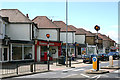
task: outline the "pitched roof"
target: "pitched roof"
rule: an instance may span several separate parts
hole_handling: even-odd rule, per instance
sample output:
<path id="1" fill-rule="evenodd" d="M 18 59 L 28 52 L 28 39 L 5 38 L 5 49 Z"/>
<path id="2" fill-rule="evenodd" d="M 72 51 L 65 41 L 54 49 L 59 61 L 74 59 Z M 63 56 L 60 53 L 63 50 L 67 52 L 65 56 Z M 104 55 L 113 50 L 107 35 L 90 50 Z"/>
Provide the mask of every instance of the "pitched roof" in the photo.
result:
<path id="1" fill-rule="evenodd" d="M 60 28 L 62 29 L 59 31 L 64 32 L 66 31 L 66 24 L 62 21 L 53 21 L 54 25 L 55 24 Z M 72 30 L 68 25 L 68 32 L 75 32 L 75 30 Z"/>
<path id="2" fill-rule="evenodd" d="M 31 23 L 32 21 L 21 12 L 17 9 L 1 9 L 0 11 L 0 15 L 3 17 L 8 17 L 9 18 L 9 22 L 20 22 Z"/>
<path id="3" fill-rule="evenodd" d="M 75 34 L 81 34 L 85 35 L 86 34 L 82 31 L 78 30 L 75 26 L 71 25 L 67 25 L 73 30 L 76 31 Z"/>
<path id="4" fill-rule="evenodd" d="M 104 40 L 115 41 L 113 40 L 105 35 L 105 34 L 98 33 L 98 37 L 102 38 Z"/>
<path id="5" fill-rule="evenodd" d="M 38 25 L 38 28 L 60 28 L 58 27 L 49 19 L 45 16 L 36 16 L 32 21 Z"/>
<path id="6" fill-rule="evenodd" d="M 79 28 L 77 29 L 85 33 L 87 37 L 88 36 L 95 36 L 93 33 L 82 28 Z"/>

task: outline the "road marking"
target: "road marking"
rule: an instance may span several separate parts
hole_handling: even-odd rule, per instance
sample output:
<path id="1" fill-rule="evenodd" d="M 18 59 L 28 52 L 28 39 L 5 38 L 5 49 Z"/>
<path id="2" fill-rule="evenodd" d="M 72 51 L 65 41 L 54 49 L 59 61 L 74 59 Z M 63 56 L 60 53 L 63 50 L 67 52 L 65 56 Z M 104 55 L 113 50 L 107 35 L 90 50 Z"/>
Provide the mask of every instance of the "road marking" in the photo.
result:
<path id="1" fill-rule="evenodd" d="M 85 77 L 90 78 L 90 76 L 83 74 L 79 74 Z"/>
<path id="2" fill-rule="evenodd" d="M 78 71 L 83 70 L 85 69 L 77 69 L 75 70 L 72 71 Z"/>
<path id="3" fill-rule="evenodd" d="M 77 74 L 70 74 L 70 75 L 63 77 L 66 78 L 72 76 L 79 75 Z"/>

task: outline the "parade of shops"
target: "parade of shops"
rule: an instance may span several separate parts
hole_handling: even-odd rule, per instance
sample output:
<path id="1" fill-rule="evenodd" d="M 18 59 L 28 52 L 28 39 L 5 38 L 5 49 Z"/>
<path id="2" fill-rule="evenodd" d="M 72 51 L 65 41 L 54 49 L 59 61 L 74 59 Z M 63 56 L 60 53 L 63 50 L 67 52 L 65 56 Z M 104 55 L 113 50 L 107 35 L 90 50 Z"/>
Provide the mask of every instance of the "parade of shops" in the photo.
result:
<path id="1" fill-rule="evenodd" d="M 45 16 L 38 16 L 36 17 L 32 20 L 29 19 L 29 15 L 24 15 L 23 13 L 16 9 L 4 9 L 0 10 L 0 33 L 0 60 L 1 62 L 18 61 L 32 60 L 38 62 L 46 61 L 48 60 L 48 56 L 47 49 L 50 52 L 49 57 L 50 55 L 50 60 L 53 61 L 57 59 L 62 55 L 66 56 L 66 26 L 65 22 L 61 21 L 53 21 L 48 18 Z M 84 55 L 94 53 L 96 53 L 96 48 L 95 37 L 97 37 L 93 33 L 82 28 L 77 28 L 71 25 L 69 25 L 68 28 L 68 41 L 67 45 L 68 49 L 68 55 L 70 56 L 74 55 L 77 58 L 81 58 L 83 54 Z M 104 45 L 100 49 L 105 52 L 105 49 L 109 48 L 114 45 L 115 42 L 111 39 L 108 37 L 104 35 L 99 35 L 100 39 L 104 41 L 99 44 Z M 111 45 L 106 45 L 105 43 L 106 41 L 110 41 Z M 46 38 L 46 34 L 50 34 L 49 42 L 48 39 Z M 49 50 L 48 48 L 47 46 L 49 43 Z"/>

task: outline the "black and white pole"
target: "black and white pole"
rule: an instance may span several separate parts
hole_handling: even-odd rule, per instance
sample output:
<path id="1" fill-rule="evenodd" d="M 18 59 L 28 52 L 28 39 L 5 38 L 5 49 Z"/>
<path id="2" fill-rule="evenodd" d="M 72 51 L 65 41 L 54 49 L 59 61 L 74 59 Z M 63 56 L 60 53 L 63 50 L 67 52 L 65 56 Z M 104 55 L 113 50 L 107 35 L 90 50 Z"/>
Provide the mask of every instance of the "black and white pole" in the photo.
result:
<path id="1" fill-rule="evenodd" d="M 97 48 L 97 55 L 98 53 L 98 32 L 100 29 L 100 28 L 97 24 L 94 28 L 97 32 L 97 40 L 96 38 L 97 42 L 96 40 Z M 97 70 L 95 71 L 99 71 L 99 58 L 97 58 Z"/>
<path id="2" fill-rule="evenodd" d="M 46 36 L 48 39 L 47 38 L 48 43 L 47 48 L 47 52 L 48 64 L 48 72 L 50 69 L 50 60 L 49 47 L 49 40 L 50 34 L 46 34 Z"/>

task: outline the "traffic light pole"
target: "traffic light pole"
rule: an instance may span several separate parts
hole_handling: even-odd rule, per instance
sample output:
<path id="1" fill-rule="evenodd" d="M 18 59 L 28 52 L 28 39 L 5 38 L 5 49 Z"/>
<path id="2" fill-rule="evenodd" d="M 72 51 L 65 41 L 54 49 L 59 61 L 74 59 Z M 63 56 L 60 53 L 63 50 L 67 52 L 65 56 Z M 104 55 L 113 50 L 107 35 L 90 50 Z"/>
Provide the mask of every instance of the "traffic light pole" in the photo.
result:
<path id="1" fill-rule="evenodd" d="M 95 71 L 99 71 L 99 58 L 97 58 L 97 70 Z M 98 53 L 98 30 L 97 32 L 97 55 Z"/>
<path id="2" fill-rule="evenodd" d="M 48 59 L 48 72 L 50 70 L 49 67 L 50 69 L 50 64 L 49 60 L 50 56 L 49 51 L 49 37 L 48 39 L 48 46 L 47 44 L 48 51 L 48 55 L 47 53 Z"/>

